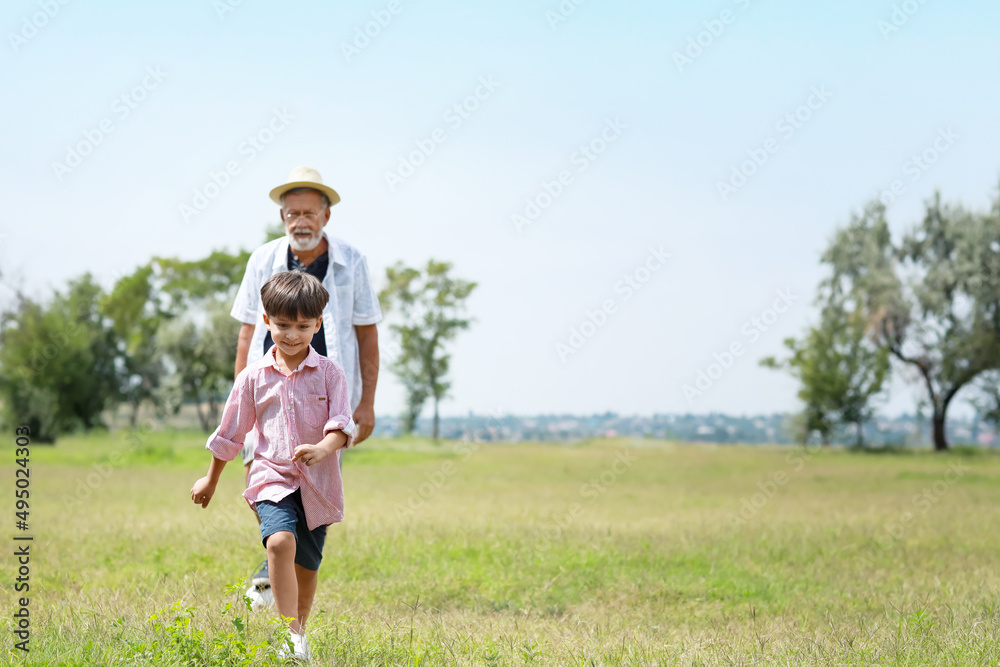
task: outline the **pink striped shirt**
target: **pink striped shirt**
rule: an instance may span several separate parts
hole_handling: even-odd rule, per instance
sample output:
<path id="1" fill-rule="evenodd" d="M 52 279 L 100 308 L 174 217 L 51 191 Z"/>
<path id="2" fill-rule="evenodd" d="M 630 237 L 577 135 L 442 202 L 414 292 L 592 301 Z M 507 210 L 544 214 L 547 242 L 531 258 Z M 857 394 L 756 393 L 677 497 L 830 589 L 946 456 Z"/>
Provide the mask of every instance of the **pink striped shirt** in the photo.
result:
<path id="1" fill-rule="evenodd" d="M 304 444 L 316 444 L 332 431 L 344 429 L 349 432 L 348 446 L 354 437 L 345 372 L 337 363 L 317 353 L 310 344 L 309 353 L 299 367 L 287 375 L 278 369 L 273 346 L 265 357 L 244 369 L 238 376 L 224 409 L 220 425 L 207 441 L 206 447 L 218 459 L 229 461 L 237 457 L 247 434 L 253 430 L 257 442 L 244 496 L 252 508 L 261 500 L 278 501 L 299 488 L 309 529 L 342 521 L 344 517 L 344 496 L 339 462 L 341 449 L 310 467 L 291 458 L 296 446 Z"/>

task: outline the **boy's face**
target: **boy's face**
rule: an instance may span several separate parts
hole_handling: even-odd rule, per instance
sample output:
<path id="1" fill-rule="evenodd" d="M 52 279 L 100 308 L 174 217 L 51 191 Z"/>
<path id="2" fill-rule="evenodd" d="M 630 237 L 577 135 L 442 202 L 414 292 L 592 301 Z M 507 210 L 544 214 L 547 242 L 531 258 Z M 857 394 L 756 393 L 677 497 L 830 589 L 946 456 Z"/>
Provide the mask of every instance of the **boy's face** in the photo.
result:
<path id="1" fill-rule="evenodd" d="M 320 330 L 323 318 L 291 320 L 280 316 L 270 317 L 265 313 L 263 317 L 266 326 L 270 332 L 275 345 L 286 355 L 294 356 L 306 351 L 308 346 L 311 342 L 314 334 Z"/>

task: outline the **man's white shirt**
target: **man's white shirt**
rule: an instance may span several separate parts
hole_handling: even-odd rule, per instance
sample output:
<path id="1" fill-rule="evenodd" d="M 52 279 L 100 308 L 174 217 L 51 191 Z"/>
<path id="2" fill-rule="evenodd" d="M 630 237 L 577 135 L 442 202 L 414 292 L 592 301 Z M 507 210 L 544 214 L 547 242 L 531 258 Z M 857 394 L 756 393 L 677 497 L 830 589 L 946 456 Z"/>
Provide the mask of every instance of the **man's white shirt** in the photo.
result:
<path id="1" fill-rule="evenodd" d="M 322 316 L 324 334 L 327 350 L 327 357 L 337 362 L 344 369 L 347 379 L 352 411 L 357 409 L 361 399 L 362 387 L 358 345 L 354 327 L 375 324 L 382 319 L 381 309 L 370 279 L 366 258 L 357 248 L 341 240 L 330 237 L 323 231 L 328 243 L 329 265 L 322 283 L 331 296 Z M 251 255 L 231 312 L 232 317 L 244 323 L 256 325 L 247 356 L 247 366 L 264 357 L 263 346 L 267 331 L 263 321 L 260 289 L 270 276 L 288 270 L 287 263 L 289 243 L 287 235 L 258 247 Z"/>

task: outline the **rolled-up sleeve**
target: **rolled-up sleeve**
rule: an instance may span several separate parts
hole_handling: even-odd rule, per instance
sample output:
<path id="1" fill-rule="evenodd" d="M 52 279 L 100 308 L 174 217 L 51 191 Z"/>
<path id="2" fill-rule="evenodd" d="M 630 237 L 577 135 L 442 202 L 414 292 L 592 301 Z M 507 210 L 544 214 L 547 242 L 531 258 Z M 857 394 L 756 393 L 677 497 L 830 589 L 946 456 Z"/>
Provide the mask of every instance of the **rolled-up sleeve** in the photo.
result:
<path id="1" fill-rule="evenodd" d="M 328 400 L 329 418 L 323 429 L 324 436 L 335 430 L 344 430 L 348 439 L 345 446 L 349 446 L 353 442 L 354 436 L 354 431 L 347 386 L 346 375 L 340 366 L 335 363 L 331 363 L 327 366 L 326 375 L 326 385 Z"/>
<path id="2" fill-rule="evenodd" d="M 364 255 L 360 255 L 357 259 L 354 271 L 354 301 L 352 317 L 352 326 L 362 326 L 375 324 L 382 320 L 382 314 L 377 295 L 371 283 L 367 261 Z"/>
<path id="3" fill-rule="evenodd" d="M 247 434 L 253 429 L 256 422 L 256 409 L 251 367 L 247 367 L 237 377 L 224 407 L 220 425 L 207 440 L 206 447 L 217 459 L 230 461 L 240 454 Z"/>
<path id="4" fill-rule="evenodd" d="M 230 314 L 234 318 L 241 322 L 255 325 L 259 317 L 258 308 L 260 297 L 260 278 L 257 266 L 261 260 L 257 250 L 250 257 Z"/>

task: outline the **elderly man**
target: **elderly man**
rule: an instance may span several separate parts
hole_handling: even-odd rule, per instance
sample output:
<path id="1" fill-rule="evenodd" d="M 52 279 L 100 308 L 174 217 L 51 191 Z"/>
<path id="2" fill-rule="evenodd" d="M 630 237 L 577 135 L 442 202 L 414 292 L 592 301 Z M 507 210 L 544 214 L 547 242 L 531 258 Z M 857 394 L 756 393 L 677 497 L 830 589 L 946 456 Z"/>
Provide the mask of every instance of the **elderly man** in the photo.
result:
<path id="1" fill-rule="evenodd" d="M 311 344 L 318 352 L 338 362 L 346 373 L 353 417 L 357 430 L 354 443 L 359 444 L 371 434 L 375 424 L 374 401 L 379 363 L 377 324 L 382 318 L 377 296 L 371 284 L 365 256 L 354 246 L 327 235 L 324 230 L 330 218 L 332 206 L 341 201 L 337 192 L 325 184 L 317 171 L 307 167 L 296 167 L 287 182 L 271 190 L 270 197 L 278 205 L 287 236 L 266 243 L 251 254 L 231 315 L 243 323 L 239 333 L 235 370 L 236 376 L 249 364 L 261 359 L 273 343 L 263 321 L 260 288 L 269 277 L 282 271 L 301 270 L 318 277 L 331 296 L 322 318 L 322 325 Z M 258 608 L 271 603 L 266 561 L 254 576 L 249 592 Z M 256 443 L 249 434 L 243 456 L 247 476 Z"/>

